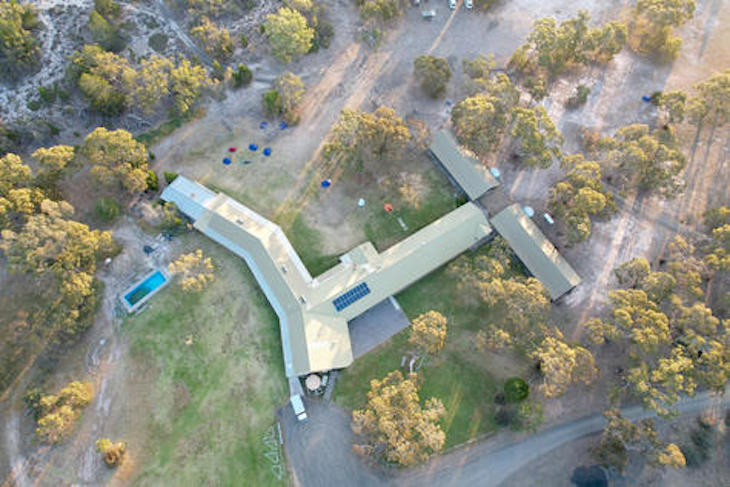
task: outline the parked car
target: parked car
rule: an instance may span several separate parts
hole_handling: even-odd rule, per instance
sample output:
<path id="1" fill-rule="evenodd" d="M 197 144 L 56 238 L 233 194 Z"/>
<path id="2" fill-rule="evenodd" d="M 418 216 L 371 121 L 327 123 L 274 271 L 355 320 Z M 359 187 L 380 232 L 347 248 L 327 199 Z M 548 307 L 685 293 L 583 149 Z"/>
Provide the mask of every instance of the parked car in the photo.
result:
<path id="1" fill-rule="evenodd" d="M 473 0 L 464 0 L 464 4 L 467 10 L 468 9 L 472 9 L 473 7 Z"/>
<path id="2" fill-rule="evenodd" d="M 449 8 L 452 10 L 456 8 L 456 4 L 457 4 L 456 0 L 448 0 Z"/>
<path id="3" fill-rule="evenodd" d="M 298 420 L 303 422 L 307 420 L 307 416 L 303 402 L 301 396 L 297 394 L 290 397 L 290 401 L 295 414 Z"/>
<path id="4" fill-rule="evenodd" d="M 421 12 L 423 18 L 427 20 L 430 20 L 436 16 L 435 10 L 430 9 L 432 10 L 426 10 Z"/>

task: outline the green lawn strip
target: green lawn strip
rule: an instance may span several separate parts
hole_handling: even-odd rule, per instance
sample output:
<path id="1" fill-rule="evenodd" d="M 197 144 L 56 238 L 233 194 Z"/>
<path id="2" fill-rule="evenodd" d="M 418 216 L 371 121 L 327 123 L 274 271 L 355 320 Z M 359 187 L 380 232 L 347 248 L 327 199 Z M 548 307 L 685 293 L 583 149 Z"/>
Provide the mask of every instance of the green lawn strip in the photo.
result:
<path id="1" fill-rule="evenodd" d="M 301 213 L 296 216 L 291 225 L 283 229 L 288 238 L 312 276 L 316 276 L 331 268 L 338 264 L 339 260 L 339 255 L 326 255 L 321 252 L 323 246 L 321 233 L 308 225 Z"/>
<path id="2" fill-rule="evenodd" d="M 158 407 L 148 413 L 148 452 L 137 452 L 141 463 L 136 482 L 146 485 L 200 485 L 212 482 L 217 485 L 235 485 L 244 479 L 252 485 L 286 485 L 286 477 L 281 481 L 276 479 L 264 454 L 263 433 L 275 422 L 275 408 L 286 400 L 286 384 L 284 380 L 277 321 L 241 260 L 212 245 L 203 245 L 205 255 L 211 255 L 221 269 L 217 280 L 201 294 L 184 294 L 174 282 L 152 299 L 146 311 L 125 321 L 123 328 L 129 339 L 132 356 L 136 361 L 157 371 L 152 384 L 144 392 L 153 397 Z M 251 285 L 244 298 L 237 297 L 235 291 Z M 192 335 L 194 343 L 185 345 L 185 338 Z M 227 348 L 233 334 L 238 343 Z M 249 324 L 241 323 L 241 317 L 247 317 Z M 233 278 L 245 281 L 233 284 Z M 240 330 L 247 325 L 251 330 Z"/>
<path id="3" fill-rule="evenodd" d="M 200 108 L 187 112 L 185 115 L 175 116 L 167 120 L 159 125 L 136 136 L 137 140 L 149 147 L 162 138 L 172 133 L 183 125 L 188 122 L 205 116 L 205 109 L 201 107 Z"/>

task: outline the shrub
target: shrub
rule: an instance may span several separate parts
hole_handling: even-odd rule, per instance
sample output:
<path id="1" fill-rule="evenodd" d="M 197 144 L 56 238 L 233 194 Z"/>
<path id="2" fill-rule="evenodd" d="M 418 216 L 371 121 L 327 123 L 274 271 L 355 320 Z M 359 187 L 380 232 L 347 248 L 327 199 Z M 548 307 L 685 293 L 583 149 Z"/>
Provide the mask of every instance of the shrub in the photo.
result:
<path id="1" fill-rule="evenodd" d="M 325 20 L 321 20 L 314 26 L 314 36 L 312 40 L 312 45 L 309 52 L 316 52 L 320 48 L 330 48 L 331 40 L 335 33 L 333 25 Z"/>
<path id="2" fill-rule="evenodd" d="M 241 34 L 240 39 L 240 44 L 243 49 L 247 48 L 249 44 L 249 42 L 245 34 Z"/>
<path id="3" fill-rule="evenodd" d="M 115 467 L 122 463 L 126 449 L 126 444 L 122 442 L 113 443 L 107 438 L 102 438 L 96 441 L 96 445 L 97 451 L 101 453 L 107 466 L 111 468 Z"/>
<path id="4" fill-rule="evenodd" d="M 27 106 L 30 110 L 35 111 L 39 110 L 41 107 L 41 103 L 37 100 L 30 100 L 27 102 Z"/>
<path id="5" fill-rule="evenodd" d="M 506 380 L 504 386 L 504 391 L 505 397 L 508 402 L 520 402 L 527 398 L 529 394 L 529 386 L 526 381 L 518 377 L 514 377 Z"/>
<path id="6" fill-rule="evenodd" d="M 95 202 L 94 209 L 97 216 L 106 222 L 111 222 L 119 216 L 120 210 L 120 206 L 118 202 L 112 198 L 108 197 L 101 197 Z"/>
<path id="7" fill-rule="evenodd" d="M 148 186 L 145 188 L 149 191 L 157 191 L 159 188 L 159 182 L 157 174 L 152 170 L 148 170 L 146 180 L 146 185 Z"/>
<path id="8" fill-rule="evenodd" d="M 498 425 L 503 426 L 508 426 L 511 422 L 513 418 L 514 414 L 509 408 L 500 407 L 495 415 L 495 421 Z"/>
<path id="9" fill-rule="evenodd" d="M 167 47 L 168 40 L 168 36 L 162 33 L 155 33 L 148 38 L 148 44 L 150 48 L 159 53 L 161 53 L 165 51 Z"/>
<path id="10" fill-rule="evenodd" d="M 169 184 L 173 182 L 178 176 L 179 175 L 175 172 L 169 172 L 165 171 L 163 174 L 165 180 L 167 184 Z"/>
<path id="11" fill-rule="evenodd" d="M 494 400 L 495 404 L 500 405 L 502 406 L 506 404 L 506 399 L 505 395 L 503 391 L 499 391 L 494 395 Z"/>
<path id="12" fill-rule="evenodd" d="M 46 103 L 52 103 L 56 100 L 57 94 L 57 90 L 52 87 L 50 88 L 42 86 L 38 86 L 38 90 L 41 100 Z"/>
<path id="13" fill-rule="evenodd" d="M 279 114 L 281 110 L 278 90 L 272 89 L 266 92 L 263 96 L 262 101 L 264 110 L 267 115 L 271 116 L 275 116 Z"/>
<path id="14" fill-rule="evenodd" d="M 240 64 L 237 69 L 233 74 L 233 84 L 235 88 L 239 88 L 243 86 L 247 86 L 252 82 L 253 76 L 251 70 L 244 64 Z"/>
<path id="15" fill-rule="evenodd" d="M 575 94 L 574 94 L 567 100 L 566 107 L 570 109 L 574 109 L 586 103 L 587 98 L 591 91 L 589 87 L 584 85 L 579 85 L 576 90 Z"/>

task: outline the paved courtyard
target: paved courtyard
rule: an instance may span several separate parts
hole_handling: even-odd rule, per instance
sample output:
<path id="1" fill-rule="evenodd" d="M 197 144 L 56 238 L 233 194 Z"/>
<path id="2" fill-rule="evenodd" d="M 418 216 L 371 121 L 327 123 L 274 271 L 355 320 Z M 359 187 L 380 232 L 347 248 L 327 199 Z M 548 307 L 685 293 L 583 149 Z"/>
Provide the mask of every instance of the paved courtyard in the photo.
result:
<path id="1" fill-rule="evenodd" d="M 389 298 L 352 320 L 348 324 L 353 354 L 355 359 L 359 358 L 408 326 L 410 322 L 393 297 Z"/>

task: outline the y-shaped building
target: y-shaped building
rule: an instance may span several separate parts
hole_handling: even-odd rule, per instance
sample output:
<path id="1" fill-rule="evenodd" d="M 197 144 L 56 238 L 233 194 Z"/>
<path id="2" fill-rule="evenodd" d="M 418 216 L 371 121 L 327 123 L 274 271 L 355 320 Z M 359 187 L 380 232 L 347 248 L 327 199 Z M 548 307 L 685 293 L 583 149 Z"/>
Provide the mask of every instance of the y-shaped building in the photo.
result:
<path id="1" fill-rule="evenodd" d="M 280 227 L 225 194 L 214 192 L 200 184 L 180 176 L 162 192 L 162 199 L 173 203 L 192 220 L 195 228 L 245 260 L 275 311 L 279 319 L 286 376 L 291 378 L 346 367 L 353 361 L 348 322 L 446 263 L 469 248 L 477 246 L 492 236 L 492 230 L 482 209 L 470 202 L 454 210 L 381 253 L 369 241 L 359 245 L 342 256 L 339 264 L 315 278 L 311 276 Z"/>

